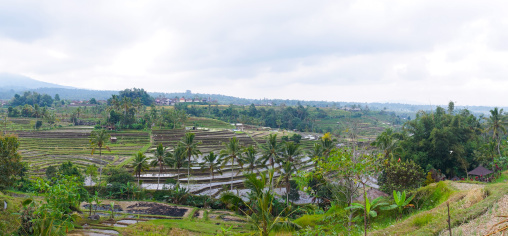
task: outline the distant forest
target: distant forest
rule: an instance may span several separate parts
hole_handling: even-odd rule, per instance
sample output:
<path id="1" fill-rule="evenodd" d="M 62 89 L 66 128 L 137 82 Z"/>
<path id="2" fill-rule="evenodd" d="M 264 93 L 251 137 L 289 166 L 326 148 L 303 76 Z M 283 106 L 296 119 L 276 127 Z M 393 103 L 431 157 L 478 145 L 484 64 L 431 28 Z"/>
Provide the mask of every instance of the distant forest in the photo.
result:
<path id="1" fill-rule="evenodd" d="M 384 110 L 410 112 L 416 112 L 421 110 L 426 111 L 432 111 L 438 106 L 446 107 L 447 105 L 432 104 L 426 105 L 419 105 L 395 103 L 370 103 L 350 102 L 310 101 L 282 99 L 249 99 L 217 94 L 210 94 L 192 93 L 189 91 L 186 92 L 176 93 L 149 92 L 147 93 L 154 98 L 161 96 L 168 98 L 180 97 L 191 98 L 199 97 L 200 98 L 209 98 L 219 104 L 227 105 L 231 104 L 238 105 L 248 105 L 252 104 L 259 105 L 270 105 L 277 106 L 281 105 L 292 106 L 296 106 L 300 104 L 304 106 L 321 107 L 335 107 L 339 108 L 346 107 L 358 107 L 362 109 L 367 108 L 371 110 Z M 68 89 L 64 88 L 39 88 L 34 89 L 18 91 L 11 89 L 0 89 L 0 99 L 5 100 L 10 100 L 17 94 L 21 95 L 26 91 L 32 91 L 41 94 L 47 94 L 53 97 L 58 94 L 61 99 L 74 100 L 87 100 L 94 98 L 97 100 L 107 100 L 113 95 L 119 95 L 119 91 L 107 90 Z M 493 107 L 481 106 L 456 106 L 456 109 L 468 109 L 474 114 L 479 115 L 484 114 L 488 114 Z M 507 110 L 507 107 L 499 107 Z"/>

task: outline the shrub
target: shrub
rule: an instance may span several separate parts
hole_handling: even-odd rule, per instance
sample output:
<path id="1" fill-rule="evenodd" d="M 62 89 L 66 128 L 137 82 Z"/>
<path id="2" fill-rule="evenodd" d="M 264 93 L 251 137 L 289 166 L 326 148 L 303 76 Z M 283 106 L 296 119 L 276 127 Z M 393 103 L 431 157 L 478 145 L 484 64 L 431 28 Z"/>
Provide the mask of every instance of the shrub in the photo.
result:
<path id="1" fill-rule="evenodd" d="M 423 169 L 419 165 L 412 161 L 408 162 L 401 162 L 393 164 L 389 164 L 385 166 L 382 176 L 379 179 L 380 189 L 381 191 L 390 193 L 394 191 L 394 190 L 398 191 L 411 190 L 419 187 L 423 184 L 425 179 L 425 175 Z"/>
<path id="2" fill-rule="evenodd" d="M 303 216 L 295 220 L 294 221 L 294 222 L 303 228 L 308 227 L 314 227 L 320 223 L 323 220 L 324 216 L 325 215 L 303 215 Z"/>
<path id="3" fill-rule="evenodd" d="M 46 169 L 45 173 L 48 180 L 51 180 L 52 178 L 57 176 L 57 171 L 58 171 L 56 167 L 57 166 L 50 166 Z"/>
<path id="4" fill-rule="evenodd" d="M 425 183 L 425 185 L 428 185 L 435 182 L 435 181 L 432 176 L 432 172 L 429 171 L 426 178 Z"/>
<path id="5" fill-rule="evenodd" d="M 84 180 L 84 178 L 78 168 L 71 163 L 69 160 L 68 162 L 66 162 L 62 163 L 58 170 L 58 173 L 65 176 L 73 176 L 77 177 L 78 181 L 83 182 Z"/>
<path id="6" fill-rule="evenodd" d="M 125 185 L 129 182 L 134 182 L 135 180 L 131 173 L 129 173 L 126 169 L 122 168 L 111 168 L 106 171 L 107 176 L 108 174 L 107 181 L 109 183 L 120 183 Z"/>

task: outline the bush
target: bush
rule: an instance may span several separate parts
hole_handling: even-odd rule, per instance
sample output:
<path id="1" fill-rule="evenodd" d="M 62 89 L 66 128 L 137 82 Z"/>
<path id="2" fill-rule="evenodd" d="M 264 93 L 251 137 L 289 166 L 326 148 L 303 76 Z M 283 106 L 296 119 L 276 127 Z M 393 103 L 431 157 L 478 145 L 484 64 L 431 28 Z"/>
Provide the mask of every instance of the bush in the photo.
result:
<path id="1" fill-rule="evenodd" d="M 425 179 L 425 175 L 423 169 L 419 165 L 412 161 L 408 162 L 399 162 L 394 164 L 390 164 L 386 165 L 383 171 L 382 175 L 379 179 L 380 190 L 384 192 L 390 193 L 394 191 L 399 191 L 410 190 L 415 189 L 419 187 L 424 183 Z"/>
<path id="2" fill-rule="evenodd" d="M 47 178 L 47 180 L 51 180 L 52 178 L 57 176 L 57 174 L 58 170 L 57 170 L 56 166 L 50 166 L 46 169 L 45 173 Z"/>
<path id="3" fill-rule="evenodd" d="M 65 176 L 75 176 L 81 182 L 85 181 L 83 176 L 77 167 L 73 165 L 69 160 L 68 162 L 66 162 L 62 163 L 58 170 L 58 173 Z"/>
<path id="4" fill-rule="evenodd" d="M 297 224 L 303 228 L 308 227 L 314 227 L 320 223 L 323 220 L 324 216 L 325 215 L 303 215 L 303 216 L 293 221 L 293 222 Z"/>
<path id="5" fill-rule="evenodd" d="M 125 169 L 123 168 L 109 168 L 109 169 L 105 171 L 107 175 L 110 175 L 107 178 L 107 183 L 120 183 L 125 185 L 129 182 L 134 182 L 135 180 L 134 176 Z"/>

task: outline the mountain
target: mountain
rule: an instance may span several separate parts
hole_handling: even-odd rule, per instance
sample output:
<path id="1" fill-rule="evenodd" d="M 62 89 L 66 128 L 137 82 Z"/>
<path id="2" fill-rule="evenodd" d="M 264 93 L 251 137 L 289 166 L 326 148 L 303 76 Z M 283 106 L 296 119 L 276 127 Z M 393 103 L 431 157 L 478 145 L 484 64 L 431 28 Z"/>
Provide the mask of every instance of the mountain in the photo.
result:
<path id="1" fill-rule="evenodd" d="M 63 88 L 72 89 L 73 87 L 66 86 L 50 83 L 39 81 L 25 76 L 5 73 L 0 73 L 0 89 L 4 90 L 13 90 L 18 91 L 31 89 L 44 88 Z"/>

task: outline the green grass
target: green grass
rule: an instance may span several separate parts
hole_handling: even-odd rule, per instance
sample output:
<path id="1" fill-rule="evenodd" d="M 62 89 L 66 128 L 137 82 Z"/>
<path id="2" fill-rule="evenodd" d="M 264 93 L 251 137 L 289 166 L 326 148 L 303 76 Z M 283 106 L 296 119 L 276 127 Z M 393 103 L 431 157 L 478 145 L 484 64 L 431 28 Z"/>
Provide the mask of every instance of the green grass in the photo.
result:
<path id="1" fill-rule="evenodd" d="M 19 211 L 19 206 L 22 199 L 20 198 L 15 198 L 5 195 L 0 192 L 0 223 L 1 235 L 9 235 L 13 234 L 18 228 L 20 226 L 19 221 L 19 216 L 12 214 Z M 6 210 L 4 210 L 4 201 L 7 202 L 8 206 Z"/>
<path id="2" fill-rule="evenodd" d="M 221 227 L 223 228 L 227 228 L 233 224 L 221 223 L 218 225 L 213 221 L 204 221 L 182 220 L 172 220 L 161 219 L 157 220 L 153 220 L 145 222 L 139 223 L 120 230 L 128 235 L 150 235 L 150 230 L 156 230 L 164 232 L 170 232 L 167 230 L 176 228 L 186 230 L 199 235 L 215 235 L 216 233 L 221 231 Z M 241 228 L 237 227 L 233 227 L 237 232 L 241 230 Z M 239 223 L 235 223 L 236 226 Z"/>

